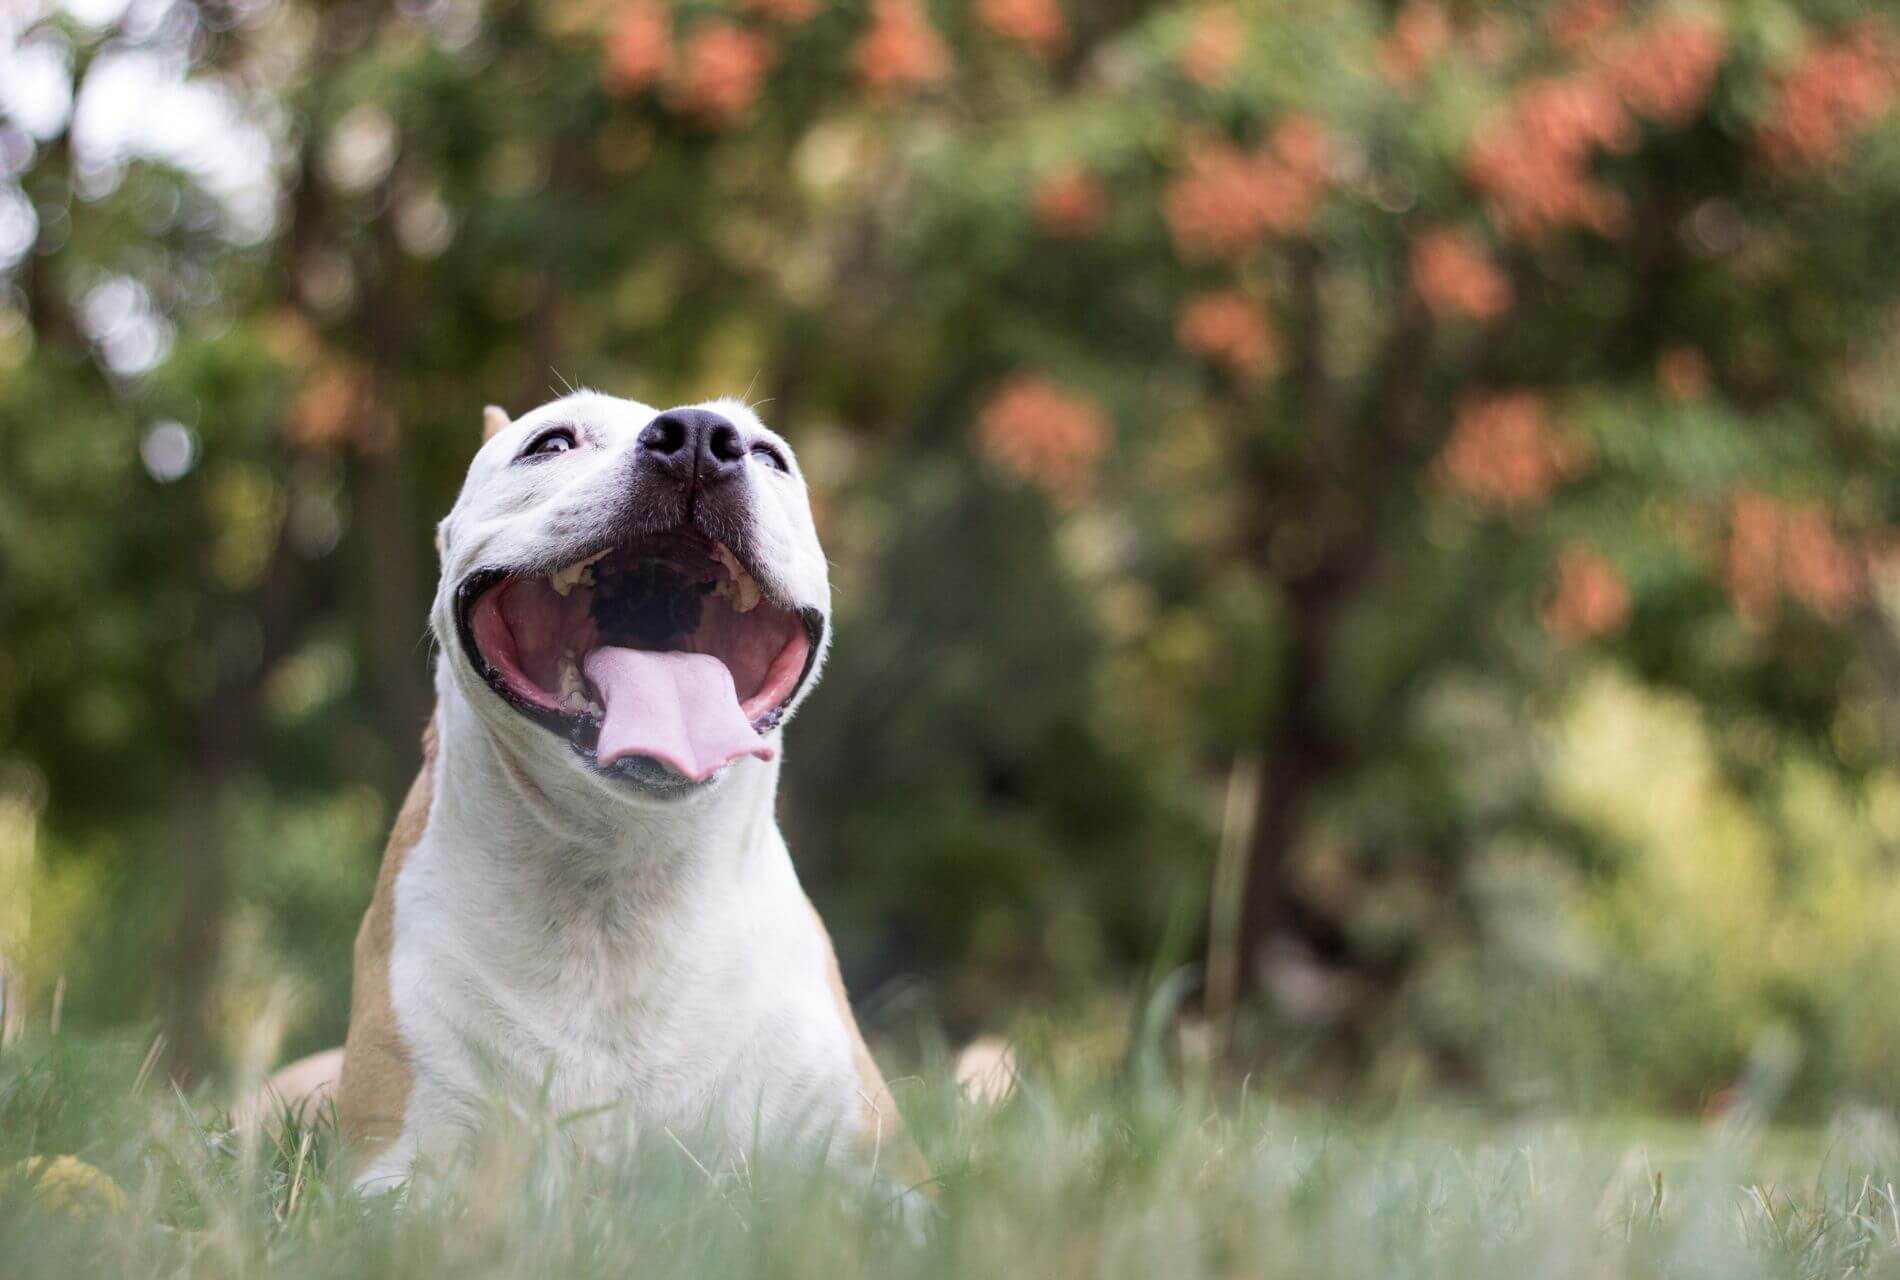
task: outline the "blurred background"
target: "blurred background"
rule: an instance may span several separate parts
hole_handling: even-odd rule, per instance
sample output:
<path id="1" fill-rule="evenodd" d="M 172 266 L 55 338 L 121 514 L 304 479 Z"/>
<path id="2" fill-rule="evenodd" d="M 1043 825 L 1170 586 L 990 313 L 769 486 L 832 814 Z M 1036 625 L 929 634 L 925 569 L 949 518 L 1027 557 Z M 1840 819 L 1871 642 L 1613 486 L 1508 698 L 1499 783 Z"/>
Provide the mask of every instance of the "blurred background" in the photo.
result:
<path id="1" fill-rule="evenodd" d="M 215 1077 L 264 1025 L 279 1057 L 341 1040 L 352 938 L 427 715 L 433 523 L 452 503 L 488 401 L 518 413 L 579 384 L 659 404 L 743 393 L 794 442 L 812 481 L 839 602 L 834 665 L 789 733 L 783 821 L 870 1024 L 901 1040 L 1042 1027 L 1081 1042 L 1163 1017 L 1180 1052 L 1346 1097 L 1424 1088 L 1516 1105 L 1715 1109 L 1763 1037 L 1800 1051 L 1792 1106 L 1900 1099 L 1900 388 L 1900 22 L 1855 0 L 1407 0 L 6 0 L 0 7 L 0 953 L 8 1020 L 161 1029 L 170 1070 Z"/>

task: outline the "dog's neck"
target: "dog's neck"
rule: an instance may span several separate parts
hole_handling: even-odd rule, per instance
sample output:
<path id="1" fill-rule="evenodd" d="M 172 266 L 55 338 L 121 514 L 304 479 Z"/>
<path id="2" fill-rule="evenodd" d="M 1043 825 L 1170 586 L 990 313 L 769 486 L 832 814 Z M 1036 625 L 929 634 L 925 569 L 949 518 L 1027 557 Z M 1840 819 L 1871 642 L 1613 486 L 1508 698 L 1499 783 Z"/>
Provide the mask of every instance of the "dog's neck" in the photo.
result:
<path id="1" fill-rule="evenodd" d="M 523 914 L 541 930 L 556 929 L 572 942 L 594 931 L 619 929 L 662 947 L 669 920 L 684 925 L 731 898 L 730 885 L 759 872 L 763 861 L 785 856 L 773 822 L 779 763 L 742 759 L 712 791 L 666 802 L 636 800 L 563 758 L 569 747 L 527 720 L 498 732 L 493 720 L 477 712 L 451 681 L 445 681 L 438 713 L 442 719 L 430 837 L 466 867 L 478 914 Z"/>

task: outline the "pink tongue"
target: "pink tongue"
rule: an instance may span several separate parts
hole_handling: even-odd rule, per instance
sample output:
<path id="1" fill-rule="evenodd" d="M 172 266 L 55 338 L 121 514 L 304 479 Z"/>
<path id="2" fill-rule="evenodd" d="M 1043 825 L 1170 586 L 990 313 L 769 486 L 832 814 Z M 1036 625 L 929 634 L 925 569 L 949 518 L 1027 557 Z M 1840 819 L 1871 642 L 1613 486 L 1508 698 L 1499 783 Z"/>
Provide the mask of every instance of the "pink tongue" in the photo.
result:
<path id="1" fill-rule="evenodd" d="M 702 781 L 739 756 L 750 755 L 769 761 L 776 753 L 749 724 L 741 709 L 730 670 L 715 656 L 685 652 L 656 652 L 602 646 L 586 654 L 583 671 L 598 691 L 605 711 L 597 745 L 597 762 L 604 767 L 626 756 L 651 756 L 692 781 Z"/>

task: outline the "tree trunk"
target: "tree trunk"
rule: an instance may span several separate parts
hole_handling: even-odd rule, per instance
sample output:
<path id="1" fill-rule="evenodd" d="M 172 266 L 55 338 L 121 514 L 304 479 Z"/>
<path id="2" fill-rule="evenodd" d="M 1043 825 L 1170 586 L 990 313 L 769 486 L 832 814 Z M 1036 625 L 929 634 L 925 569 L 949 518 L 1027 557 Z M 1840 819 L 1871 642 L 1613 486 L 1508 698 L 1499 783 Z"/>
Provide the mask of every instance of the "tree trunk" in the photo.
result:
<path id="1" fill-rule="evenodd" d="M 174 811 L 177 867 L 177 894 L 167 974 L 170 981 L 164 1015 L 171 1073 L 175 1079 L 190 1080 L 215 1063 L 208 1000 L 214 986 L 230 895 L 229 864 L 220 811 L 229 779 L 252 758 L 260 742 L 263 681 L 304 637 L 312 595 L 304 565 L 281 532 L 261 580 L 251 592 L 230 601 L 227 612 L 214 615 L 204 630 L 214 645 L 226 622 L 249 617 L 259 622 L 261 644 L 256 654 L 222 664 L 212 693 L 198 707 L 187 766 Z"/>
<path id="2" fill-rule="evenodd" d="M 220 929 L 229 888 L 218 812 L 228 765 L 218 747 L 207 740 L 193 761 L 175 811 L 178 874 L 176 915 L 170 957 L 171 988 L 164 1018 L 172 1078 L 186 1083 L 202 1075 L 215 1061 L 207 1006 L 220 950 Z"/>
<path id="3" fill-rule="evenodd" d="M 1264 453 L 1240 459 L 1253 489 L 1257 524 L 1246 532 L 1248 547 L 1265 575 L 1281 576 L 1290 632 L 1279 675 L 1279 706 L 1261 733 L 1253 822 L 1247 841 L 1234 977 L 1238 999 L 1259 995 L 1269 948 L 1276 937 L 1293 932 L 1312 950 L 1338 953 L 1348 946 L 1340 926 L 1303 909 L 1291 885 L 1291 859 L 1315 796 L 1359 760 L 1359 752 L 1328 719 L 1326 692 L 1339 619 L 1373 575 L 1379 561 L 1381 509 L 1408 501 L 1425 445 L 1408 437 L 1416 430 L 1420 377 L 1430 345 L 1430 316 L 1415 299 L 1401 306 L 1385 336 L 1370 387 L 1356 407 L 1340 403 L 1327 377 L 1324 358 L 1323 255 L 1311 246 L 1295 252 L 1291 264 L 1293 308 L 1299 321 L 1288 375 L 1291 388 L 1290 416 L 1312 433 L 1312 449 L 1292 471 L 1277 471 Z M 1272 564 L 1269 551 L 1277 534 L 1289 528 L 1311 531 L 1331 527 L 1331 542 L 1318 550 L 1311 565 L 1284 577 Z M 1344 507 L 1356 520 L 1341 528 L 1336 515 Z"/>
<path id="4" fill-rule="evenodd" d="M 428 714 L 429 690 L 426 655 L 427 598 L 423 590 L 413 490 L 406 476 L 401 445 L 363 458 L 356 467 L 357 563 L 367 590 L 364 652 L 375 701 L 379 740 L 390 748 L 382 775 L 374 780 L 387 796 L 400 796 L 411 779 L 415 764 L 412 747 Z M 471 418 L 470 437 L 479 436 Z"/>
<path id="5" fill-rule="evenodd" d="M 364 292 L 361 316 L 369 334 L 372 404 L 364 408 L 379 419 L 367 425 L 367 445 L 356 468 L 359 562 L 369 588 L 365 653 L 376 698 L 379 739 L 389 748 L 378 783 L 386 796 L 400 798 L 410 783 L 415 762 L 411 749 L 428 715 L 430 694 L 426 657 L 427 594 L 423 582 L 423 527 L 416 517 L 415 493 L 408 464 L 414 447 L 400 420 L 393 390 L 409 345 L 409 326 L 395 282 L 401 253 L 391 227 L 391 215 L 386 213 L 375 223 L 368 248 L 359 259 L 359 275 L 378 284 Z M 478 406 L 470 406 L 467 428 L 471 445 L 479 443 Z M 392 190 L 383 191 L 386 206 L 393 198 Z"/>
<path id="6" fill-rule="evenodd" d="M 1246 870 L 1236 948 L 1238 957 L 1237 994 L 1242 1000 L 1260 992 L 1267 947 L 1288 922 L 1290 860 L 1312 792 L 1330 777 L 1339 753 L 1324 723 L 1320 702 L 1325 674 L 1326 619 L 1314 613 L 1315 602 L 1294 618 L 1294 632 L 1282 671 L 1283 696 L 1280 711 L 1263 735 L 1252 827 L 1246 842 Z"/>

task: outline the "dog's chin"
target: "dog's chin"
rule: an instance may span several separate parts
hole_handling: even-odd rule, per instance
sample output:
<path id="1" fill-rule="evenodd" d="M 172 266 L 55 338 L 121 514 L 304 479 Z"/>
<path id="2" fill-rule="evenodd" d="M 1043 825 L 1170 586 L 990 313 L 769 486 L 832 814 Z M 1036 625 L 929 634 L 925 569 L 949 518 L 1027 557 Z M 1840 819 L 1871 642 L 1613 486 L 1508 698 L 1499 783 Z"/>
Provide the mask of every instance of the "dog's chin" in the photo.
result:
<path id="1" fill-rule="evenodd" d="M 456 669 L 461 700 L 471 707 L 487 734 L 513 756 L 556 775 L 571 771 L 575 779 L 641 805 L 672 806 L 718 791 L 734 771 L 729 765 L 700 780 L 689 778 L 651 756 L 626 756 L 603 767 L 596 758 L 597 726 L 569 718 L 558 720 L 492 690 L 486 674 L 457 654 L 447 659 Z"/>

